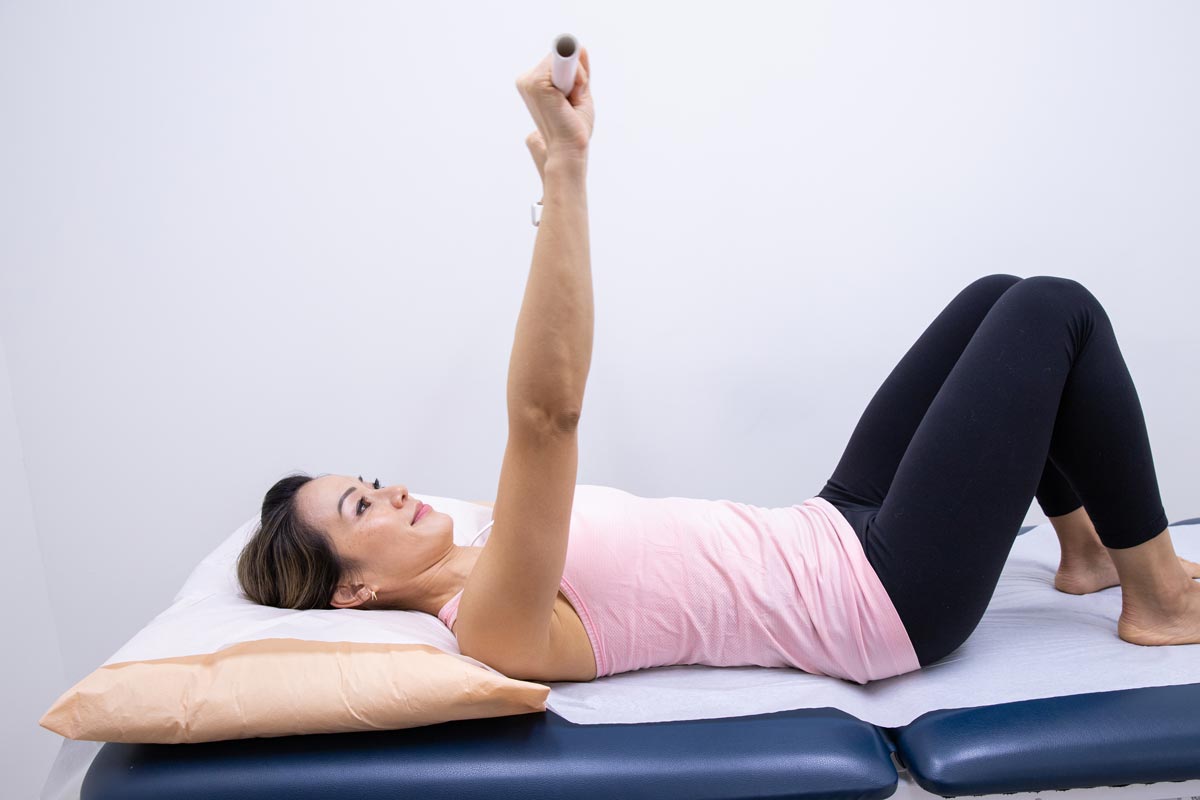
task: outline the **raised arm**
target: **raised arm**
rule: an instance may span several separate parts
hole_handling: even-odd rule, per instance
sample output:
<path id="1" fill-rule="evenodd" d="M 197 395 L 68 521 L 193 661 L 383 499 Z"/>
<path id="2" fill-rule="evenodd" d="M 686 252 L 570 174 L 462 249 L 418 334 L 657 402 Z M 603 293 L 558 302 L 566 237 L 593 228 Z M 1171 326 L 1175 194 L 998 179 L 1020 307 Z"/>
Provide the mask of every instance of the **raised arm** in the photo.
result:
<path id="1" fill-rule="evenodd" d="M 510 361 L 507 392 L 509 431 L 493 513 L 493 530 L 468 579 L 460 605 L 455 631 L 462 651 L 514 678 L 541 671 L 552 654 L 552 617 L 564 567 L 578 461 L 577 433 L 592 350 L 593 311 L 588 242 L 585 166 L 570 160 L 555 163 L 553 156 L 547 161 L 544 207 Z"/>
<path id="2" fill-rule="evenodd" d="M 455 631 L 462 652 L 516 678 L 542 672 L 554 654 L 553 613 L 565 562 L 578 461 L 577 431 L 592 353 L 593 313 L 586 192 L 587 144 L 548 136 L 549 151 L 544 170 L 543 210 L 510 358 L 507 391 L 509 431 L 493 513 L 493 530 L 468 579 L 460 605 Z M 591 101 L 586 92 L 586 71 L 581 69 L 568 111 Z M 540 78 L 540 68 L 550 71 L 548 58 L 525 79 Z M 523 95 L 538 88 L 518 82 Z M 587 69 L 586 50 L 580 62 Z"/>

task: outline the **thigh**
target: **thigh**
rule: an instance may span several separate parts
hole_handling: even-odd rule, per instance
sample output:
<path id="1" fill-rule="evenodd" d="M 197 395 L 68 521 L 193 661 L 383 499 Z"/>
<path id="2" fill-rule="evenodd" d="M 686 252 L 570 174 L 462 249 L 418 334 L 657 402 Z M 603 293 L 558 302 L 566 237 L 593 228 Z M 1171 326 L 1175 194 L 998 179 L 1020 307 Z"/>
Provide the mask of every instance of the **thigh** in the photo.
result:
<path id="1" fill-rule="evenodd" d="M 960 291 L 926 329 L 898 363 L 877 391 L 863 413 L 832 476 L 818 495 L 832 503 L 850 519 L 861 539 L 863 534 L 858 524 L 866 513 L 881 506 L 912 438 L 932 402 L 986 315 L 1001 296 L 1022 278 L 1006 274 L 995 274 L 978 279 Z"/>
<path id="2" fill-rule="evenodd" d="M 919 423 L 881 507 L 865 521 L 864 550 L 898 612 L 924 666 L 957 648 L 972 633 L 990 600 L 1030 502 L 1044 474 L 1062 396 L 1076 356 L 1068 315 L 1075 312 L 1057 295 L 1060 279 L 1031 278 L 1012 288 L 989 311 Z"/>

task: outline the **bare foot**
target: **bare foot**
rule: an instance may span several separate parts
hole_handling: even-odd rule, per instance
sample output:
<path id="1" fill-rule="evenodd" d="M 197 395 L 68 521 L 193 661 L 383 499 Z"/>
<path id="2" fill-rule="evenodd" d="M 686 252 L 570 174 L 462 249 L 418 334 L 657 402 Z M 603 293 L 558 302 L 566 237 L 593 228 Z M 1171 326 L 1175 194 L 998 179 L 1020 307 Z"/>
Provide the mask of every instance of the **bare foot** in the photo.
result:
<path id="1" fill-rule="evenodd" d="M 1063 592 L 1078 595 L 1087 594 L 1120 584 L 1116 568 L 1106 550 L 1101 549 L 1086 557 L 1070 560 L 1062 558 L 1054 582 L 1055 588 Z M 1200 578 L 1200 564 L 1179 558 L 1181 566 L 1191 579 Z"/>
<path id="2" fill-rule="evenodd" d="M 1170 611 L 1161 610 L 1148 605 L 1136 609 L 1125 602 L 1118 624 L 1118 636 L 1129 643 L 1150 646 L 1189 644 L 1200 644 L 1200 585 L 1191 583 L 1177 605 Z"/>

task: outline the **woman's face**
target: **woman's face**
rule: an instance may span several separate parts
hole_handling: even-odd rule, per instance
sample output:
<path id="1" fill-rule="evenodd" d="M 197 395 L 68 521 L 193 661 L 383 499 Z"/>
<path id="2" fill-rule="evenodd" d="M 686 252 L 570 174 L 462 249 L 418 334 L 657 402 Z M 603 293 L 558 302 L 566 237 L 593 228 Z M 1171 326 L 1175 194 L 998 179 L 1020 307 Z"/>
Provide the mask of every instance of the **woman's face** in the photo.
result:
<path id="1" fill-rule="evenodd" d="M 453 521 L 450 515 L 421 504 L 411 496 L 404 485 L 380 486 L 377 479 L 372 483 L 343 475 L 329 475 L 316 478 L 303 486 L 297 496 L 300 515 L 328 535 L 339 555 L 356 560 L 361 566 L 360 580 L 385 591 L 403 587 L 422 575 L 428 567 L 442 559 L 453 546 Z M 421 517 L 414 522 L 413 517 L 419 512 Z"/>

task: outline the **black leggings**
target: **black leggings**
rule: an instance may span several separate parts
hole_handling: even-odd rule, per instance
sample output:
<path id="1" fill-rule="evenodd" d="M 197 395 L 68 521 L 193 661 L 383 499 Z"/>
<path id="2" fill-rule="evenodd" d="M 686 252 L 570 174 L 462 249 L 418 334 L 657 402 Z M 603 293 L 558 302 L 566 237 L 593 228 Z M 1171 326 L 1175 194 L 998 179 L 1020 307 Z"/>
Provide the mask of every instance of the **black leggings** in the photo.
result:
<path id="1" fill-rule="evenodd" d="M 960 292 L 923 333 L 889 375 L 866 408 L 832 477 L 818 495 L 838 508 L 857 533 L 866 554 L 898 612 L 923 667 L 942 658 L 963 644 L 982 618 L 1033 496 L 1047 517 L 1063 515 L 1084 506 L 1106 548 L 1129 548 L 1150 540 L 1167 527 L 1141 405 L 1106 312 L 1092 293 L 1075 280 L 1045 276 L 1026 278 L 999 274 L 978 279 Z"/>

